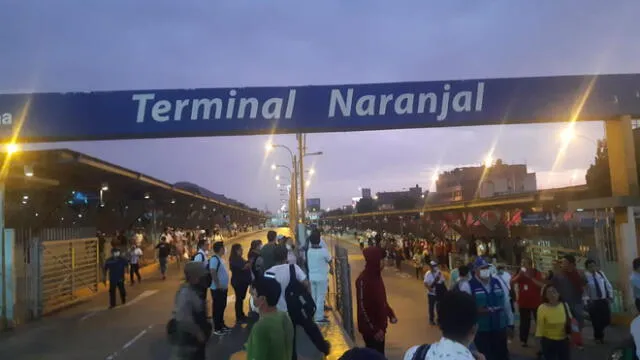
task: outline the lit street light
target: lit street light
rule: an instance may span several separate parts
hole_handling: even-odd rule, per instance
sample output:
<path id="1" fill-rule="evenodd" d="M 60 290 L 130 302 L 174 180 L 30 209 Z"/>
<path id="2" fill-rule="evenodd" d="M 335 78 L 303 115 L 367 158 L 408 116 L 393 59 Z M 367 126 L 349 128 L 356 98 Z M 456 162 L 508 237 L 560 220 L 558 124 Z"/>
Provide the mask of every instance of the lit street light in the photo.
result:
<path id="1" fill-rule="evenodd" d="M 10 155 L 20 151 L 21 149 L 19 145 L 15 143 L 9 143 L 5 145 L 5 151 Z"/>
<path id="2" fill-rule="evenodd" d="M 280 176 L 278 175 L 276 175 L 275 178 L 276 181 L 280 181 Z"/>
<path id="3" fill-rule="evenodd" d="M 485 157 L 484 162 L 484 166 L 488 168 L 492 166 L 493 164 L 493 158 L 491 154 L 489 154 Z"/>

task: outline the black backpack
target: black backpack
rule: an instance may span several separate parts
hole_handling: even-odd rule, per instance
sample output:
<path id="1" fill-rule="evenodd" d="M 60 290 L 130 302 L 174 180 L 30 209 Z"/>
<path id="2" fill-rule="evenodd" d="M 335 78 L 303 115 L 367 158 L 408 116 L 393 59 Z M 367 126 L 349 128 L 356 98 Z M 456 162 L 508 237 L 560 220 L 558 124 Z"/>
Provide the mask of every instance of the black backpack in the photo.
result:
<path id="1" fill-rule="evenodd" d="M 289 265 L 290 278 L 288 286 L 286 287 L 284 296 L 287 306 L 289 315 L 294 324 L 301 323 L 308 319 L 313 319 L 316 310 L 316 306 L 310 293 L 297 278 L 294 264 Z"/>
<path id="2" fill-rule="evenodd" d="M 425 344 L 418 346 L 411 360 L 425 360 L 426 358 L 427 352 L 429 351 L 431 344 Z"/>

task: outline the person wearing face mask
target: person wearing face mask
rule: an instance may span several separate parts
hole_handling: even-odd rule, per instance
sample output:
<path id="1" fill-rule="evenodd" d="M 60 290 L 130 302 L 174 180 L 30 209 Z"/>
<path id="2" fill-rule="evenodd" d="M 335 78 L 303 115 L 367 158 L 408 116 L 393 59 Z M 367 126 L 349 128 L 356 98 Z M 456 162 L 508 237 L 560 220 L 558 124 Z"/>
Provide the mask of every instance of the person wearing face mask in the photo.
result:
<path id="1" fill-rule="evenodd" d="M 109 294 L 110 308 L 114 308 L 116 305 L 116 288 L 120 295 L 121 303 L 125 305 L 126 301 L 125 276 L 128 265 L 128 261 L 123 257 L 121 255 L 120 249 L 114 248 L 112 251 L 112 256 L 105 261 L 104 268 L 103 282 L 104 282 L 106 286 L 107 274 L 109 275 Z"/>
<path id="2" fill-rule="evenodd" d="M 474 265 L 476 276 L 469 281 L 472 294 L 475 300 L 479 315 L 478 318 L 478 329 L 475 338 L 475 344 L 479 352 L 483 354 L 487 360 L 509 360 L 508 341 L 508 329 L 514 324 L 513 314 L 509 298 L 509 291 L 503 282 L 492 276 L 489 265 L 483 258 L 479 257 L 476 261 Z"/>
<path id="3" fill-rule="evenodd" d="M 431 261 L 430 265 L 430 269 L 425 275 L 423 283 L 428 292 L 428 303 L 429 321 L 431 325 L 436 325 L 435 317 L 438 301 L 438 300 L 447 290 L 445 277 L 440 270 L 437 261 Z"/>
<path id="4" fill-rule="evenodd" d="M 467 293 L 456 291 L 452 291 L 443 296 L 441 305 L 438 308 L 439 325 L 442 332 L 442 337 L 438 342 L 428 345 L 415 346 L 406 351 L 403 360 L 429 360 L 444 359 L 467 360 L 485 360 L 484 355 L 475 350 L 471 350 L 470 347 L 478 329 L 479 314 L 473 297 Z"/>
<path id="5" fill-rule="evenodd" d="M 247 359 L 258 360 L 291 360 L 293 356 L 294 327 L 291 320 L 286 312 L 278 311 L 277 307 L 281 294 L 281 287 L 277 280 L 269 277 L 262 277 L 257 279 L 253 284 L 251 292 L 252 301 L 260 317 L 251 330 L 247 344 Z"/>

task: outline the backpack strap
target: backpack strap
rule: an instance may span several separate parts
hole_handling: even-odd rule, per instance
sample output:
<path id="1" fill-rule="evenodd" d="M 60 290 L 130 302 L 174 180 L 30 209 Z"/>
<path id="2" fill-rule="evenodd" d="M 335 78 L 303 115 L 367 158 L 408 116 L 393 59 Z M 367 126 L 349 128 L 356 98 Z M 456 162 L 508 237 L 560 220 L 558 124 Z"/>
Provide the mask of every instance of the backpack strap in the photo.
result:
<path id="1" fill-rule="evenodd" d="M 290 278 L 289 283 L 296 282 L 297 280 L 296 272 L 295 270 L 295 266 L 294 264 L 290 264 L 289 267 Z"/>
<path id="2" fill-rule="evenodd" d="M 428 352 L 430 348 L 431 344 L 424 344 L 419 346 L 418 346 L 411 360 L 425 360 Z"/>
<path id="3" fill-rule="evenodd" d="M 218 259 L 217 260 L 216 272 L 218 272 L 221 265 L 221 260 L 219 256 L 215 255 L 213 255 L 210 260 L 214 258 Z"/>

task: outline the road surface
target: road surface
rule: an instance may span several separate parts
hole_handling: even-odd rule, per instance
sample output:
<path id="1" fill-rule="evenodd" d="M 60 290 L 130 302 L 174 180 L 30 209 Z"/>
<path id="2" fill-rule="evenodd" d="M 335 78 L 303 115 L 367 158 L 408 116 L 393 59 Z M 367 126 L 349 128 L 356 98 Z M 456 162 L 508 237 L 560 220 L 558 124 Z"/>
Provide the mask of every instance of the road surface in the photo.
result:
<path id="1" fill-rule="evenodd" d="M 127 305 L 108 310 L 108 293 L 101 293 L 88 301 L 58 314 L 21 327 L 10 333 L 0 334 L 0 351 L 3 359 L 39 360 L 43 359 L 54 360 L 163 360 L 169 358 L 170 348 L 166 340 L 165 327 L 171 313 L 176 292 L 182 276 L 176 265 L 172 264 L 169 268 L 168 280 L 162 281 L 158 274 L 144 279 L 141 284 L 127 285 L 128 301 Z M 246 324 L 235 328 L 231 334 L 221 337 L 211 337 L 208 346 L 208 359 L 245 359 L 243 347 L 250 331 Z M 320 354 L 311 345 L 300 330 L 298 346 L 301 359 L 321 359 Z M 241 243 L 246 252 L 252 239 L 261 239 L 266 242 L 266 231 L 242 236 L 230 241 L 226 249 L 230 250 L 231 244 L 237 242 Z M 230 326 L 236 322 L 233 307 L 235 296 L 230 288 L 228 307 L 225 314 L 226 323 Z M 333 343 L 339 336 L 334 329 L 324 329 L 330 333 L 328 339 Z M 335 347 L 337 351 L 345 351 L 339 338 Z M 334 355 L 329 358 L 338 358 Z"/>

